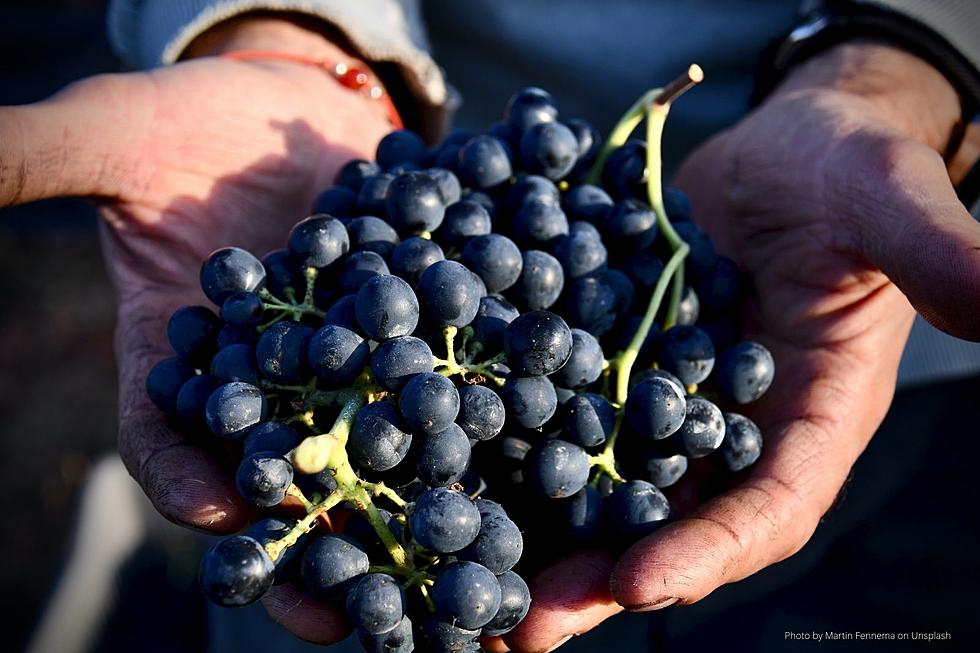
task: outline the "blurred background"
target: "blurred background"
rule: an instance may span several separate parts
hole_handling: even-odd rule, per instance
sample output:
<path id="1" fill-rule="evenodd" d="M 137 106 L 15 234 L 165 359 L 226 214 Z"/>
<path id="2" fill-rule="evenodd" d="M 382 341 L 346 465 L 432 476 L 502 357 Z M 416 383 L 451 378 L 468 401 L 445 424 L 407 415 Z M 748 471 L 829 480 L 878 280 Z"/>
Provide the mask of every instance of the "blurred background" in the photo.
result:
<path id="1" fill-rule="evenodd" d="M 64 651 L 64 641 L 79 651 L 183 651 L 248 650 L 258 629 L 268 634 L 271 625 L 258 606 L 239 612 L 233 628 L 213 628 L 220 618 L 207 609 L 195 586 L 196 565 L 206 538 L 175 527 L 156 517 L 114 460 L 116 432 L 116 376 L 112 346 L 115 302 L 100 258 L 96 210 L 90 202 L 72 199 L 42 202 L 0 211 L 0 470 L 0 494 L 5 498 L 4 537 L 0 539 L 0 601 L 8 631 L 4 639 L 13 650 L 23 650 L 34 636 L 33 651 Z M 667 610 L 652 620 L 644 615 L 624 615 L 562 650 L 574 651 L 698 650 L 723 645 L 729 650 L 795 650 L 801 643 L 784 642 L 783 633 L 791 630 L 951 631 L 957 648 L 980 636 L 973 585 L 980 577 L 980 491 L 974 479 L 980 444 L 972 409 L 980 395 L 980 379 L 967 376 L 929 389 L 911 387 L 902 391 L 879 436 L 858 464 L 843 499 L 802 553 L 736 586 L 723 589 L 696 607 Z M 4 3 L 0 28 L 0 104 L 20 104 L 42 99 L 76 78 L 120 68 L 105 39 L 105 2 L 98 0 L 37 0 Z M 110 584 L 103 583 L 105 558 L 123 561 Z M 466 86 L 465 75 L 449 66 L 450 80 Z M 887 651 L 905 648 L 890 642 Z"/>

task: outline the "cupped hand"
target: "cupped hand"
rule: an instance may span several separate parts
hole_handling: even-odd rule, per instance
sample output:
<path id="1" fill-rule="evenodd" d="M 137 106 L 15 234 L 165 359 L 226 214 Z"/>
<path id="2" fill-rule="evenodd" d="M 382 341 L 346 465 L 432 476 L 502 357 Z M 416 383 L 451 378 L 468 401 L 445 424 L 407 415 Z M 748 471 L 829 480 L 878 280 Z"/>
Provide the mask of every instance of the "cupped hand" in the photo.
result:
<path id="1" fill-rule="evenodd" d="M 197 283 L 201 263 L 213 249 L 229 245 L 245 247 L 259 256 L 283 245 L 290 226 L 307 214 L 316 194 L 330 183 L 338 167 L 353 156 L 372 158 L 376 143 L 390 128 L 382 105 L 341 86 L 322 70 L 294 63 L 235 61 L 208 56 L 147 72 L 100 76 L 77 82 L 44 103 L 1 110 L 0 125 L 0 205 L 64 194 L 98 196 L 103 207 L 102 237 L 107 265 L 119 297 L 116 347 L 119 369 L 120 430 L 118 447 L 124 463 L 162 515 L 183 525 L 220 533 L 236 531 L 251 516 L 220 460 L 168 424 L 145 394 L 145 378 L 150 367 L 170 354 L 165 331 L 169 313 L 183 304 L 208 304 Z M 303 637 L 328 643 L 348 632 L 335 608 L 311 603 L 298 611 L 287 587 L 277 587 L 267 600 L 272 616 Z M 263 36 L 284 47 L 296 36 L 301 52 L 346 62 L 350 57 L 321 38 L 287 24 L 263 27 Z"/>
<path id="2" fill-rule="evenodd" d="M 750 410 L 766 436 L 762 458 L 727 491 L 634 545 L 618 560 L 599 552 L 579 553 L 540 574 L 531 585 L 534 601 L 527 619 L 504 640 L 517 651 L 547 651 L 574 634 L 581 634 L 622 609 L 647 610 L 696 602 L 724 584 L 738 581 L 797 552 L 809 539 L 887 411 L 894 392 L 898 364 L 916 310 L 936 326 L 962 338 L 980 339 L 980 321 L 974 308 L 980 300 L 980 227 L 958 201 L 939 150 L 943 149 L 961 110 L 955 92 L 935 70 L 909 54 L 881 45 L 859 43 L 839 46 L 802 66 L 766 102 L 736 126 L 712 139 L 689 158 L 676 181 L 691 196 L 696 220 L 712 235 L 720 249 L 738 262 L 753 280 L 745 334 L 768 345 L 776 361 L 777 377 L 768 394 Z"/>

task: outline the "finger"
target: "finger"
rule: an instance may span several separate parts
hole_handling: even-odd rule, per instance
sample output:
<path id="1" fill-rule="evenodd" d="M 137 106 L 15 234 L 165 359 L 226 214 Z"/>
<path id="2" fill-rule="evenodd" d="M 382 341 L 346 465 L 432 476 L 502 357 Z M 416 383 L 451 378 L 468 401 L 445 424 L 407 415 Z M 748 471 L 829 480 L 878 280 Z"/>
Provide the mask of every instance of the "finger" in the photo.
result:
<path id="1" fill-rule="evenodd" d="M 116 342 L 120 386 L 119 393 L 120 409 L 119 453 L 128 470 L 141 486 L 155 507 L 164 517 L 183 525 L 223 533 L 237 531 L 247 522 L 250 511 L 238 494 L 228 473 L 214 456 L 171 427 L 164 416 L 150 401 L 145 391 L 145 378 L 153 364 L 173 354 L 162 343 L 166 342 L 163 332 L 167 317 L 173 308 L 169 303 L 154 296 L 139 302 L 126 301 L 120 306 Z"/>
<path id="2" fill-rule="evenodd" d="M 119 74 L 96 76 L 71 85 L 51 98 L 35 104 L 0 108 L 0 207 L 56 196 L 75 195 L 114 195 L 127 169 L 131 175 L 130 157 L 140 149 L 135 143 L 148 122 L 137 99 L 146 89 L 136 76 Z"/>
<path id="3" fill-rule="evenodd" d="M 337 642 L 348 636 L 351 630 L 339 606 L 335 604 L 314 599 L 303 593 L 291 584 L 273 586 L 261 601 L 272 619 L 301 639 L 313 643 L 325 645 Z"/>
<path id="4" fill-rule="evenodd" d="M 953 335 L 974 340 L 980 339 L 980 315 L 973 309 L 980 301 L 980 227 L 957 197 L 942 159 L 936 152 L 922 143 L 888 134 L 860 132 L 847 138 L 828 166 L 834 172 L 828 182 L 828 191 L 837 213 L 849 221 L 850 231 L 858 235 L 857 252 L 883 271 L 905 294 L 921 315 L 935 326 Z"/>
<path id="5" fill-rule="evenodd" d="M 526 617 L 514 630 L 502 637 L 509 647 L 522 653 L 538 653 L 552 650 L 575 635 L 586 632 L 622 609 L 613 599 L 609 591 L 609 575 L 614 563 L 613 558 L 605 551 L 583 551 L 568 556 L 537 575 L 530 584 L 532 600 L 530 609 Z"/>

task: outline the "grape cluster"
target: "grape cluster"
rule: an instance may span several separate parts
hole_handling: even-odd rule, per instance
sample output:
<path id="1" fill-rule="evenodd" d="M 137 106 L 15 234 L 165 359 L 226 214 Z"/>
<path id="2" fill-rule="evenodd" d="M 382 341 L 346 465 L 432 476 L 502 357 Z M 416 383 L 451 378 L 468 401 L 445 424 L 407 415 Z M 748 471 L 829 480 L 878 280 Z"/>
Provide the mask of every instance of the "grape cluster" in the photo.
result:
<path id="1" fill-rule="evenodd" d="M 636 141 L 606 143 L 585 120 L 559 121 L 555 103 L 547 92 L 529 87 L 512 96 L 501 120 L 483 135 L 457 129 L 431 150 L 412 131 L 395 131 L 380 141 L 375 161 L 350 160 L 316 201 L 313 215 L 294 225 L 284 248 L 259 257 L 234 246 L 214 251 L 200 269 L 200 287 L 219 311 L 199 305 L 180 308 L 171 317 L 166 331 L 175 355 L 154 365 L 147 378 L 148 395 L 181 429 L 234 454 L 240 495 L 269 514 L 242 533 L 222 539 L 204 555 L 200 577 L 205 595 L 222 606 L 241 606 L 259 599 L 274 583 L 293 582 L 315 597 L 345 602 L 347 615 L 367 651 L 477 651 L 478 637 L 505 634 L 524 618 L 532 601 L 526 582 L 515 572 L 533 525 L 510 516 L 543 510 L 541 522 L 561 527 L 543 537 L 618 543 L 649 533 L 670 517 L 663 489 L 679 481 L 691 459 L 708 458 L 733 473 L 753 463 L 761 452 L 761 432 L 746 416 L 719 409 L 749 403 L 765 392 L 773 379 L 774 361 L 762 344 L 735 341 L 742 284 L 735 264 L 716 253 L 709 238 L 691 222 L 687 198 L 675 189 L 659 190 L 659 143 Z"/>

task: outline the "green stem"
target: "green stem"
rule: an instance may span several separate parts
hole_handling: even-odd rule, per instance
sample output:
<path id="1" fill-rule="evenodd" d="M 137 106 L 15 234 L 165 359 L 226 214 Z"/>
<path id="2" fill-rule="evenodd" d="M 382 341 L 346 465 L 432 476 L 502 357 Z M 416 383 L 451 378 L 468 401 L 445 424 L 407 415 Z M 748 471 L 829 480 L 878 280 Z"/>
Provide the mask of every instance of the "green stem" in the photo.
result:
<path id="1" fill-rule="evenodd" d="M 309 500 L 298 486 L 292 483 L 288 486 L 286 494 L 295 498 L 300 501 L 308 513 L 314 509 L 315 507 L 314 503 Z"/>
<path id="2" fill-rule="evenodd" d="M 318 270 L 313 267 L 307 267 L 304 271 L 304 275 L 306 283 L 303 305 L 308 307 L 312 307 L 314 302 L 314 292 L 315 284 L 318 274 Z"/>
<path id="3" fill-rule="evenodd" d="M 295 544 L 301 536 L 312 530 L 318 517 L 339 503 L 343 497 L 339 493 L 335 492 L 319 503 L 312 507 L 304 518 L 297 523 L 284 537 L 265 545 L 266 551 L 272 560 L 276 561 L 286 549 Z"/>
<path id="4" fill-rule="evenodd" d="M 624 144 L 642 120 L 649 106 L 659 94 L 661 89 L 657 88 L 647 92 L 628 109 L 620 119 L 610 133 L 608 138 L 602 147 L 585 181 L 589 184 L 597 184 L 600 179 L 605 163 L 612 151 Z"/>

